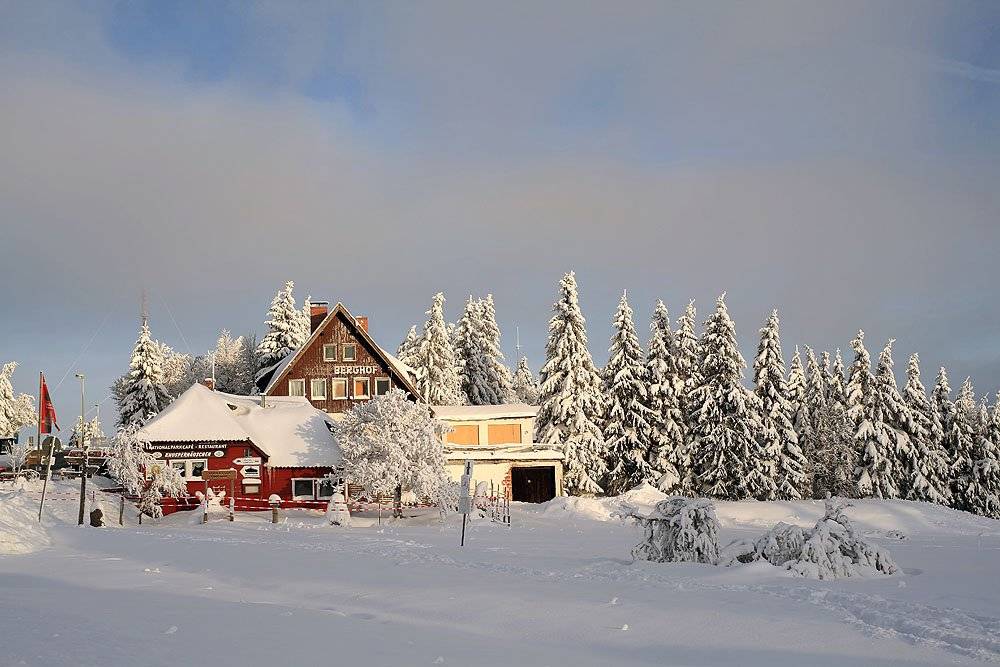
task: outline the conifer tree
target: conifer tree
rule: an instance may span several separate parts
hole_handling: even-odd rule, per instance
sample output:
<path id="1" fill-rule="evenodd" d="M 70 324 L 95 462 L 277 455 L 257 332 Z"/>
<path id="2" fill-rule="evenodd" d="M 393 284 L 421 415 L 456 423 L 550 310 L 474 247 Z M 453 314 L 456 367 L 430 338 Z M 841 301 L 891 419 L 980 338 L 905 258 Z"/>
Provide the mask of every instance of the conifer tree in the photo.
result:
<path id="1" fill-rule="evenodd" d="M 689 495 L 694 493 L 690 452 L 687 447 L 685 434 L 686 430 L 681 402 L 683 395 L 683 381 L 679 376 L 675 341 L 666 306 L 661 301 L 657 301 L 650 325 L 650 336 L 646 358 L 646 376 L 648 384 L 649 429 L 649 464 L 660 474 L 655 484 L 662 492 Z"/>
<path id="2" fill-rule="evenodd" d="M 871 373 L 871 358 L 864 344 L 864 332 L 860 330 L 851 343 L 855 358 L 851 367 L 847 390 L 848 400 L 848 413 L 855 425 L 855 437 L 857 442 L 858 464 L 855 472 L 859 494 L 863 497 L 894 498 L 898 496 L 898 490 L 895 486 L 890 449 L 892 445 L 877 402 L 877 392 L 875 376 Z"/>
<path id="3" fill-rule="evenodd" d="M 775 488 L 773 496 L 780 499 L 799 499 L 806 480 L 805 462 L 792 421 L 791 405 L 788 400 L 785 376 L 785 366 L 781 347 L 778 312 L 774 310 L 760 331 L 760 342 L 754 364 L 754 378 L 755 392 L 762 407 L 762 435 Z"/>
<path id="4" fill-rule="evenodd" d="M 412 368 L 417 362 L 420 346 L 420 340 L 417 333 L 417 327 L 414 325 L 409 328 L 405 337 L 398 347 L 396 353 L 396 357 L 404 364 Z"/>
<path id="5" fill-rule="evenodd" d="M 706 321 L 699 349 L 701 383 L 691 393 L 694 423 L 694 434 L 699 462 L 701 491 L 706 495 L 726 499 L 740 499 L 766 497 L 773 492 L 773 481 L 769 475 L 766 453 L 760 443 L 760 420 L 755 411 L 757 401 L 743 385 L 745 362 L 738 348 L 734 324 L 728 313 L 723 294 L 718 299 L 715 311 Z"/>
<path id="6" fill-rule="evenodd" d="M 1000 518 L 1000 450 L 989 437 L 990 419 L 985 407 L 977 407 L 971 381 L 968 377 L 963 384 L 955 404 L 955 457 L 952 464 L 954 491 L 954 504 L 956 508 L 993 518 Z"/>
<path id="7" fill-rule="evenodd" d="M 805 395 L 800 410 L 800 444 L 807 462 L 806 469 L 807 480 L 803 495 L 807 497 L 813 497 L 813 478 L 816 472 L 816 462 L 819 452 L 825 449 L 827 443 L 822 442 L 818 426 L 819 417 L 826 411 L 828 382 L 813 350 L 806 346 L 806 378 Z"/>
<path id="8" fill-rule="evenodd" d="M 477 301 L 470 295 L 454 333 L 453 340 L 455 348 L 456 363 L 459 370 L 462 393 L 466 402 L 472 405 L 485 405 L 500 404 L 502 400 L 498 392 L 499 381 L 495 376 L 495 367 L 489 355 L 482 300 Z"/>
<path id="9" fill-rule="evenodd" d="M 294 281 L 288 281 L 282 289 L 278 291 L 272 301 L 265 324 L 268 330 L 257 347 L 259 370 L 269 369 L 300 347 L 308 336 L 303 337 L 302 313 L 297 309 L 293 293 Z"/>
<path id="10" fill-rule="evenodd" d="M 838 347 L 835 353 L 835 360 L 833 364 L 829 378 L 829 384 L 827 392 L 828 403 L 840 405 L 845 411 L 847 407 L 847 395 L 845 383 L 845 378 L 844 365 L 840 349 Z"/>
<path id="11" fill-rule="evenodd" d="M 498 403 L 510 402 L 514 397 L 511 373 L 505 362 L 505 357 L 502 351 L 501 338 L 501 332 L 497 323 L 494 299 L 493 294 L 487 294 L 486 298 L 480 300 L 480 310 L 484 336 L 483 349 L 492 368 L 490 376 L 491 380 L 496 383 L 492 390 L 498 397 Z"/>
<path id="12" fill-rule="evenodd" d="M 538 405 L 539 393 L 538 383 L 528 364 L 527 358 L 523 356 L 519 359 L 516 371 L 513 378 L 513 389 L 516 399 L 521 402 L 531 405 Z"/>
<path id="13" fill-rule="evenodd" d="M 919 356 L 914 352 L 910 357 L 907 369 L 907 381 L 903 391 L 904 400 L 910 412 L 912 423 L 910 438 L 912 446 L 908 470 L 909 479 L 907 498 L 948 505 L 950 500 L 948 455 L 943 445 L 944 431 L 937 411 L 927 396 L 925 388 L 920 379 Z"/>
<path id="14" fill-rule="evenodd" d="M 687 305 L 684 312 L 678 319 L 678 326 L 675 339 L 676 343 L 675 354 L 678 381 L 680 386 L 678 391 L 684 420 L 685 447 L 693 459 L 697 450 L 694 440 L 694 419 L 693 412 L 695 407 L 692 403 L 691 394 L 701 383 L 699 340 L 695 330 L 696 326 L 696 310 L 693 299 Z M 694 491 L 697 487 L 697 471 L 692 469 L 690 478 L 687 483 Z"/>
<path id="15" fill-rule="evenodd" d="M 956 436 L 955 427 L 955 405 L 951 398 L 951 390 L 946 369 L 940 366 L 936 379 L 934 388 L 931 394 L 931 402 L 936 412 L 942 428 L 942 446 L 947 455 L 947 459 L 949 463 L 949 470 L 953 472 L 953 463 L 955 455 Z M 951 472 L 948 477 L 953 481 Z"/>
<path id="16" fill-rule="evenodd" d="M 796 345 L 790 365 L 788 379 L 786 386 L 786 395 L 789 405 L 792 423 L 797 435 L 800 448 L 802 444 L 809 436 L 809 422 L 806 401 L 806 387 L 807 383 L 805 370 L 801 361 L 800 349 Z"/>
<path id="17" fill-rule="evenodd" d="M 648 447 L 650 430 L 647 385 L 642 351 L 635 328 L 632 310 L 627 301 L 627 295 L 623 293 L 614 317 L 609 359 L 603 374 L 603 392 L 607 406 L 603 426 L 603 434 L 608 453 L 607 458 L 608 471 L 604 486 L 606 493 L 616 495 L 642 484 L 655 482 L 658 476 L 648 462 Z"/>
<path id="18" fill-rule="evenodd" d="M 172 400 L 163 385 L 162 355 L 157 344 L 151 337 L 147 319 L 144 315 L 139 334 L 132 353 L 129 369 L 122 382 L 119 406 L 119 425 L 124 427 L 143 424 L 164 409 Z"/>
<path id="19" fill-rule="evenodd" d="M 588 349 L 584 318 L 580 309 L 575 275 L 570 271 L 560 282 L 560 297 L 554 305 L 546 349 L 546 361 L 540 372 L 540 403 L 535 430 L 537 442 L 562 445 L 565 456 L 564 486 L 569 494 L 595 494 L 603 491 L 598 482 L 606 475 L 605 455 L 606 449 L 599 423 L 602 416 L 601 380 Z"/>
<path id="20" fill-rule="evenodd" d="M 424 401 L 431 405 L 454 405 L 462 403 L 460 378 L 457 369 L 454 352 L 443 312 L 445 297 L 440 291 L 433 298 L 432 303 L 420 342 L 420 347 L 413 367 L 417 375 L 417 387 Z"/>
<path id="21" fill-rule="evenodd" d="M 893 479 L 899 497 L 905 497 L 909 491 L 909 479 L 908 467 L 913 456 L 910 434 L 913 430 L 912 418 L 904 400 L 898 390 L 893 369 L 892 347 L 895 340 L 890 338 L 880 354 L 876 375 L 877 402 L 882 412 L 883 423 L 888 427 L 889 449 Z"/>

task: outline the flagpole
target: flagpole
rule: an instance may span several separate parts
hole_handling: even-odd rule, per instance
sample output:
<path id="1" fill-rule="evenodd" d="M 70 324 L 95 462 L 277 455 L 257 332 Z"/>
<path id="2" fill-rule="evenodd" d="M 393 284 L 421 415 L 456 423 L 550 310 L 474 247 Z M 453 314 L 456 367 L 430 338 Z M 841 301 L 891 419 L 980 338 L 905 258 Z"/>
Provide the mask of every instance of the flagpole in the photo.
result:
<path id="1" fill-rule="evenodd" d="M 39 404 L 37 424 L 37 433 L 38 439 L 37 443 L 38 451 L 42 452 L 41 443 L 42 399 L 42 389 L 44 380 L 42 371 L 39 374 Z M 43 481 L 43 486 L 39 508 L 38 517 L 38 522 L 41 523 L 44 503 L 46 492 L 48 479 L 51 469 L 51 465 L 52 449 L 50 444 L 50 450 L 45 479 Z"/>

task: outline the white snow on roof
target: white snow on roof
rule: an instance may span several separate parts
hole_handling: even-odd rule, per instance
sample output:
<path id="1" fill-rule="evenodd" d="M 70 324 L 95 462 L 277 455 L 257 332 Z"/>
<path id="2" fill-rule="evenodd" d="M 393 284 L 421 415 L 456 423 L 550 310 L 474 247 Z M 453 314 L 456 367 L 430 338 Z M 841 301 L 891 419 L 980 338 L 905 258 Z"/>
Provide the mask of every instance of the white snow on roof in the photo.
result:
<path id="1" fill-rule="evenodd" d="M 413 383 L 416 379 L 416 371 L 411 367 L 400 360 L 394 355 L 389 352 L 379 345 L 376 347 L 378 347 L 392 366 L 393 366 L 396 372 Z"/>
<path id="2" fill-rule="evenodd" d="M 327 426 L 329 415 L 315 408 L 303 397 L 267 397 L 262 408 L 260 396 L 240 396 L 213 391 L 196 383 L 142 429 L 142 435 L 152 442 L 203 441 L 251 441 L 267 455 L 269 467 L 334 466 L 341 464 L 341 452 Z"/>
<path id="3" fill-rule="evenodd" d="M 291 362 L 298 352 L 296 349 L 270 368 L 274 369 L 270 376 L 267 386 L 264 391 L 265 394 L 269 392 L 273 387 L 278 379 L 284 372 L 286 368 Z M 266 368 L 264 371 L 261 371 L 261 375 L 267 372 Z"/>
<path id="4" fill-rule="evenodd" d="M 435 417 L 443 421 L 468 421 L 536 417 L 539 407 L 521 403 L 490 405 L 430 406 Z"/>
<path id="5" fill-rule="evenodd" d="M 480 446 L 458 447 L 451 445 L 446 445 L 445 457 L 447 461 L 475 460 L 480 461 L 560 461 L 564 459 L 564 452 L 542 445 L 530 444 L 528 445 L 513 445 L 484 447 Z"/>
<path id="6" fill-rule="evenodd" d="M 196 383 L 182 394 L 140 430 L 140 435 L 151 442 L 232 441 L 249 440 L 247 433 L 234 419 L 231 411 L 224 402 L 218 400 L 214 392 L 203 385 Z"/>

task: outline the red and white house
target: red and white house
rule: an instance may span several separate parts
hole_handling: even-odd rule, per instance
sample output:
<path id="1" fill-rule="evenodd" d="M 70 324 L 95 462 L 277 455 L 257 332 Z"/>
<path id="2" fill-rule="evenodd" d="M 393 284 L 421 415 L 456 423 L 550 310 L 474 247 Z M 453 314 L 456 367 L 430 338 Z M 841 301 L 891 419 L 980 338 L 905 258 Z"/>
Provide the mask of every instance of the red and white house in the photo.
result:
<path id="1" fill-rule="evenodd" d="M 273 396 L 238 396 L 215 391 L 202 384 L 195 384 L 141 429 L 140 434 L 149 444 L 147 448 L 155 457 L 168 462 L 184 476 L 191 494 L 210 488 L 236 494 L 240 506 L 266 508 L 269 495 L 281 496 L 283 506 L 318 507 L 331 497 L 342 461 L 340 450 L 330 430 L 330 415 L 314 407 L 303 397 Z M 236 470 L 235 482 L 223 480 L 205 481 L 203 471 Z"/>

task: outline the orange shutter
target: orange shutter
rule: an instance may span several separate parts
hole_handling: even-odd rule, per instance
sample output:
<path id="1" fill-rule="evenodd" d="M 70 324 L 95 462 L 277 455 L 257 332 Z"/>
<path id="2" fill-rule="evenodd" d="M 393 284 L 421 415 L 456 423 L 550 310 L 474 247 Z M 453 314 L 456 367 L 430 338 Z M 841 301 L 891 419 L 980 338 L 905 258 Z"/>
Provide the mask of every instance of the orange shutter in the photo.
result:
<path id="1" fill-rule="evenodd" d="M 513 424 L 492 424 L 488 425 L 488 438 L 489 444 L 504 444 L 521 443 L 521 430 L 519 424 L 515 423 Z"/>
<path id="2" fill-rule="evenodd" d="M 449 443 L 463 445 L 479 445 L 479 432 L 478 425 L 458 425 L 453 427 L 454 430 L 448 434 L 447 438 Z"/>

